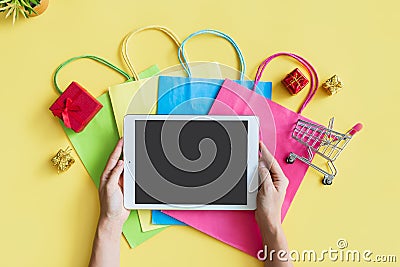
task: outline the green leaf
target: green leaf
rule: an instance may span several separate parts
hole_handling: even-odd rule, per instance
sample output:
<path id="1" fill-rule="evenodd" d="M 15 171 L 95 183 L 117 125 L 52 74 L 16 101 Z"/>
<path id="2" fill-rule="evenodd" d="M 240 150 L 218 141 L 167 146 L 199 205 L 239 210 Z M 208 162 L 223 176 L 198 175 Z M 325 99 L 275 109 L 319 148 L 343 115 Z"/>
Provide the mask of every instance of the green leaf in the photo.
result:
<path id="1" fill-rule="evenodd" d="M 25 8 L 30 8 L 32 7 L 28 4 L 24 2 L 26 1 L 21 1 L 23 6 L 25 6 Z"/>
<path id="2" fill-rule="evenodd" d="M 15 7 L 10 6 L 10 8 L 8 12 L 5 17 L 6 18 L 8 18 L 11 14 L 15 8 Z"/>
<path id="3" fill-rule="evenodd" d="M 39 14 L 33 9 L 32 10 L 29 14 L 33 13 L 37 15 Z"/>
<path id="4" fill-rule="evenodd" d="M 13 25 L 14 25 L 17 18 L 18 18 L 18 14 L 19 14 L 17 9 L 15 7 L 13 15 Z"/>
<path id="5" fill-rule="evenodd" d="M 19 7 L 19 12 L 23 14 L 22 15 L 26 18 L 28 18 L 28 17 L 25 10 L 21 7 L 20 9 Z"/>
<path id="6" fill-rule="evenodd" d="M 26 7 L 25 9 L 28 14 L 30 14 L 34 12 L 35 12 L 33 8 L 29 7 Z"/>

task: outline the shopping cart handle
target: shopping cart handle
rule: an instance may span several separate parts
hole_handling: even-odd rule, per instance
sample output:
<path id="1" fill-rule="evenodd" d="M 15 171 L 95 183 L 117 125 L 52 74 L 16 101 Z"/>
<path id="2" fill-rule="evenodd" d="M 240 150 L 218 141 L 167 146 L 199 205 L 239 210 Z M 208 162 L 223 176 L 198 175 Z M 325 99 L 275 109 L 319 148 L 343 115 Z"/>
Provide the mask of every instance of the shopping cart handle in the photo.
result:
<path id="1" fill-rule="evenodd" d="M 351 135 L 353 135 L 360 131 L 363 127 L 364 126 L 360 123 L 357 123 L 356 125 L 352 127 L 352 128 L 348 133 Z"/>

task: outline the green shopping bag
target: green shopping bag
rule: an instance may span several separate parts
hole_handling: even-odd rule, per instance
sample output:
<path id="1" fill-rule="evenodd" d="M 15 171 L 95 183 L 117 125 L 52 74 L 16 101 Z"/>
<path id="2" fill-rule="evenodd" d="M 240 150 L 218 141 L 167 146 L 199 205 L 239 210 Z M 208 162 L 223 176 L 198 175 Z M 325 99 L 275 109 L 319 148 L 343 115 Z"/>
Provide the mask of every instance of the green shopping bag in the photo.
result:
<path id="1" fill-rule="evenodd" d="M 119 137 L 109 96 L 108 92 L 96 98 L 103 106 L 82 132 L 77 133 L 61 124 L 70 141 L 79 157 L 98 189 L 100 181 L 100 177 L 106 165 L 108 158 L 118 141 Z M 137 211 L 131 211 L 130 215 L 123 227 L 123 233 L 130 246 L 132 248 L 142 243 L 162 230 L 160 229 L 143 233 L 140 227 Z M 54 74 L 54 84 L 57 88 L 57 76 L 60 69 L 67 64 L 76 60 L 84 58 L 95 60 L 103 64 L 107 61 L 94 56 L 86 55 L 73 58 L 61 64 Z M 108 64 L 115 70 L 124 76 L 128 81 L 131 80 L 130 76 L 122 70 L 109 63 Z M 138 75 L 142 78 L 146 78 L 155 74 L 154 72 L 145 71 Z"/>

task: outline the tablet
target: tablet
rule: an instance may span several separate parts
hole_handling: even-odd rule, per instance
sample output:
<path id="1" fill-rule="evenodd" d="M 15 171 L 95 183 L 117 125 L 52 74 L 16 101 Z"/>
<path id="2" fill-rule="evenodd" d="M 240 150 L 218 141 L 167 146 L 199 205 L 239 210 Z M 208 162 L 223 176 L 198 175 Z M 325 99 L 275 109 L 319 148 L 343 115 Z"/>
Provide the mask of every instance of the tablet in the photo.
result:
<path id="1" fill-rule="evenodd" d="M 254 210 L 256 206 L 257 185 L 251 186 L 258 183 L 258 155 L 259 125 L 258 118 L 254 116 L 219 116 L 197 115 L 125 115 L 124 122 L 124 205 L 127 209 L 189 209 L 212 210 Z"/>

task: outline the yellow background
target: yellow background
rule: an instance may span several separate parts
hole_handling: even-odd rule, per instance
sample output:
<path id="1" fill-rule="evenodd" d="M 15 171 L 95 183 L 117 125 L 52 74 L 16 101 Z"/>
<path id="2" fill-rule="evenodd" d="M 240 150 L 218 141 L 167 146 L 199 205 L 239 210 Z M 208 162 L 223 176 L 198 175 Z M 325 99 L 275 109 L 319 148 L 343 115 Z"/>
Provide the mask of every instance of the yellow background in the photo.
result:
<path id="1" fill-rule="evenodd" d="M 159 24 L 172 28 L 182 39 L 192 32 L 205 28 L 215 28 L 230 34 L 239 44 L 244 54 L 248 68 L 247 76 L 254 77 L 257 65 L 267 56 L 277 51 L 292 51 L 304 56 L 315 66 L 322 81 L 337 73 L 345 83 L 345 89 L 337 95 L 330 97 L 321 89 L 303 115 L 325 124 L 332 115 L 336 118 L 335 130 L 345 131 L 358 121 L 364 122 L 365 129 L 354 138 L 337 162 L 339 174 L 331 187 L 322 187 L 320 174 L 310 170 L 299 190 L 284 222 L 284 226 L 291 249 L 335 249 L 338 238 L 346 238 L 350 249 L 370 249 L 376 254 L 394 254 L 400 257 L 399 224 L 400 181 L 398 172 L 399 152 L 399 68 L 399 1 L 321 1 L 317 0 L 263 1 L 188 1 L 177 0 L 161 1 L 56 1 L 50 0 L 49 8 L 43 15 L 27 20 L 22 19 L 12 26 L 11 20 L 0 19 L 1 154 L 0 219 L 0 266 L 86 266 L 89 258 L 99 210 L 97 193 L 92 181 L 79 161 L 66 173 L 58 175 L 49 160 L 58 149 L 70 144 L 61 127 L 47 109 L 57 96 L 51 82 L 52 74 L 59 63 L 73 56 L 88 53 L 104 57 L 123 67 L 118 47 L 127 31 L 146 25 Z M 262 266 L 259 261 L 239 251 L 187 227 L 172 227 L 134 249 L 129 249 L 125 240 L 121 238 L 121 266 Z M 146 32 L 138 36 L 130 47 L 133 60 L 140 71 L 156 62 L 162 68 L 177 63 L 175 47 L 167 38 L 155 32 Z M 108 86 L 122 82 L 122 78 L 102 66 L 83 60 L 67 67 L 60 77 L 61 86 L 65 87 L 71 80 L 81 81 L 95 96 L 101 94 Z M 237 67 L 237 60 L 228 44 L 216 38 L 203 37 L 194 39 L 186 47 L 191 60 L 215 60 Z M 271 64 L 263 78 L 274 82 L 274 99 L 292 109 L 296 109 L 306 92 L 291 98 L 279 81 L 296 66 L 291 60 L 280 59 Z M 332 266 L 334 263 L 324 262 L 317 266 Z M 339 264 L 347 266 L 363 266 L 355 263 Z M 296 266 L 309 266 L 311 263 L 297 263 Z"/>

